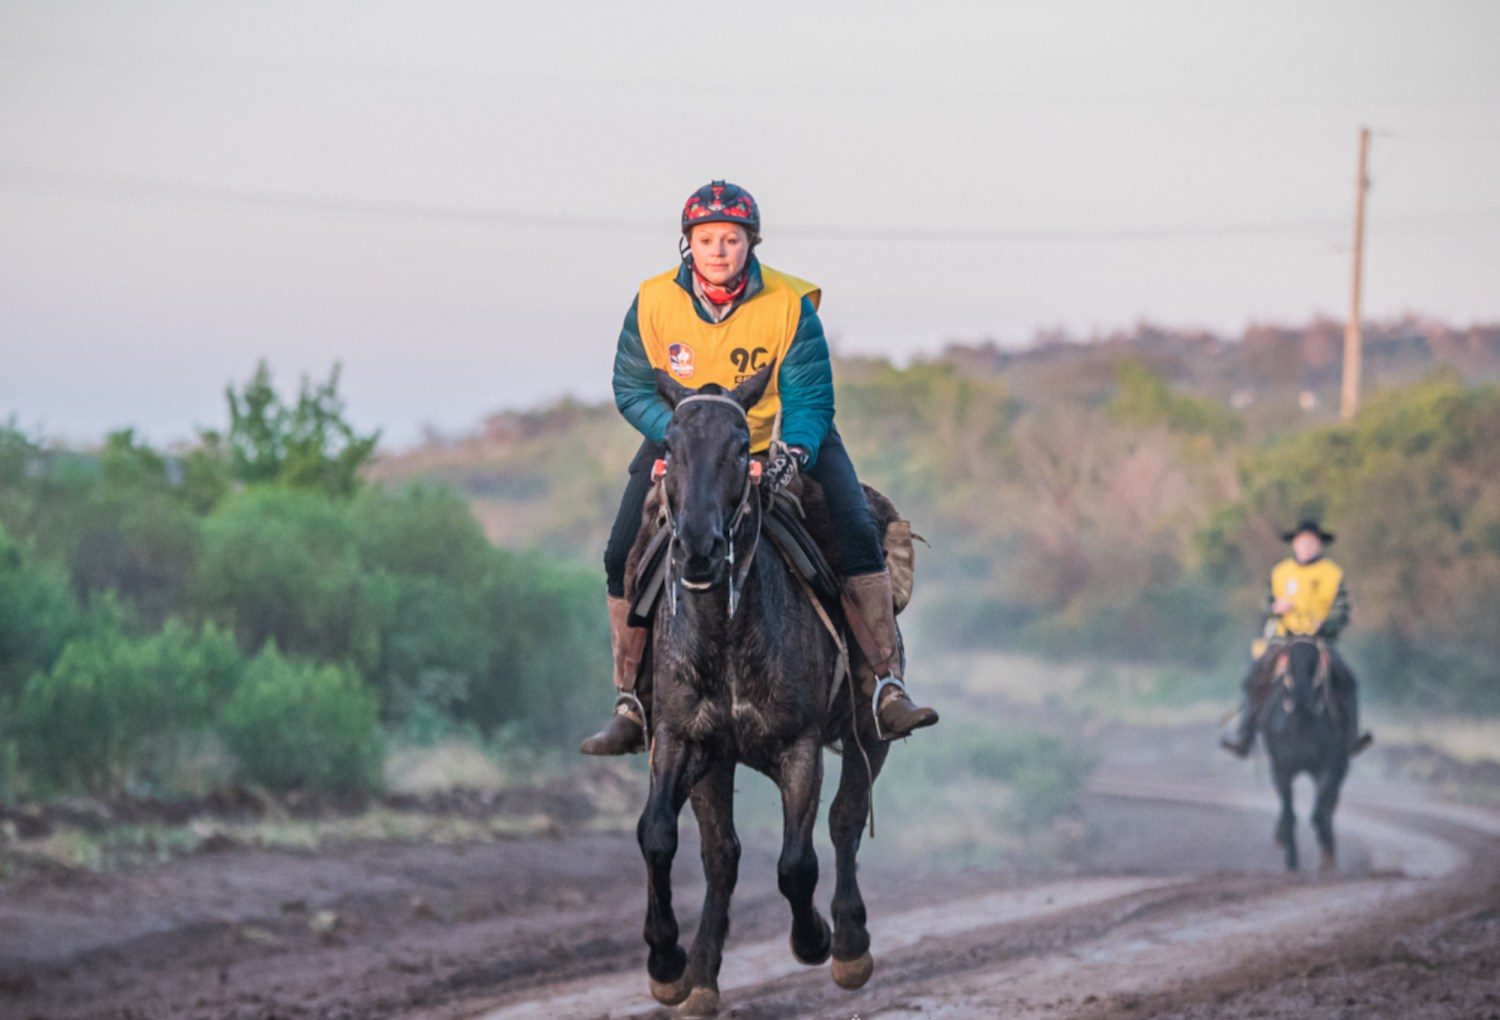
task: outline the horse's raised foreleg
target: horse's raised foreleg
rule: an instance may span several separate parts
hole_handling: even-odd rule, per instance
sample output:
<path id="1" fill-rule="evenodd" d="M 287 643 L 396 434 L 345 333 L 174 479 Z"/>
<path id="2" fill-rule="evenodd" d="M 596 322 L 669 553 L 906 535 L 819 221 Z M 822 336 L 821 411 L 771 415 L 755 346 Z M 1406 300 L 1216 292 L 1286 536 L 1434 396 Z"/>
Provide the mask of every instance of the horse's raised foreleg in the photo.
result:
<path id="1" fill-rule="evenodd" d="M 873 971 L 873 959 L 869 952 L 870 938 L 866 926 L 866 910 L 858 883 L 856 859 L 869 813 L 871 784 L 880 771 L 890 746 L 871 735 L 864 741 L 870 764 L 869 770 L 852 735 L 845 735 L 839 788 L 829 812 L 829 826 L 836 856 L 836 889 L 830 909 L 835 928 L 832 950 L 834 979 L 842 988 L 855 989 L 864 986 Z"/>
<path id="2" fill-rule="evenodd" d="M 1336 865 L 1336 852 L 1332 818 L 1338 802 L 1341 787 L 1347 768 L 1347 758 L 1327 768 L 1318 777 L 1315 806 L 1311 817 L 1321 849 L 1320 869 L 1325 871 L 1332 870 Z"/>
<path id="3" fill-rule="evenodd" d="M 648 965 L 651 993 L 661 1003 L 673 1006 L 687 997 L 690 989 L 683 977 L 687 960 L 679 942 L 679 927 L 672 907 L 671 868 L 678 844 L 678 816 L 691 788 L 703 772 L 702 754 L 664 731 L 657 734 L 652 754 L 650 793 L 637 827 L 638 840 L 647 868 L 647 910 L 643 936 L 649 947 Z"/>
<path id="4" fill-rule="evenodd" d="M 729 909 L 741 853 L 733 821 L 734 778 L 735 766 L 732 761 L 722 760 L 712 764 L 706 776 L 692 789 L 691 802 L 700 829 L 701 853 L 707 887 L 700 923 L 691 948 L 685 980 L 692 990 L 682 1010 L 684 1016 L 712 1016 L 718 1008 L 718 980 L 724 943 L 729 927 Z"/>
<path id="5" fill-rule="evenodd" d="M 1293 805 L 1293 793 L 1292 784 L 1294 776 L 1291 772 L 1277 766 L 1274 771 L 1274 778 L 1281 804 L 1281 809 L 1276 829 L 1275 842 L 1284 850 L 1286 869 L 1293 871 L 1297 870 L 1299 865 L 1295 828 L 1296 821 Z"/>
<path id="6" fill-rule="evenodd" d="M 782 756 L 775 779 L 781 791 L 784 821 L 783 847 L 778 863 L 778 886 L 791 906 L 793 921 L 790 941 L 793 954 L 801 963 L 819 965 L 827 960 L 831 945 L 831 930 L 812 902 L 819 874 L 818 860 L 813 845 L 813 834 L 819 802 L 822 772 L 821 747 L 815 739 L 807 738 L 788 747 Z"/>

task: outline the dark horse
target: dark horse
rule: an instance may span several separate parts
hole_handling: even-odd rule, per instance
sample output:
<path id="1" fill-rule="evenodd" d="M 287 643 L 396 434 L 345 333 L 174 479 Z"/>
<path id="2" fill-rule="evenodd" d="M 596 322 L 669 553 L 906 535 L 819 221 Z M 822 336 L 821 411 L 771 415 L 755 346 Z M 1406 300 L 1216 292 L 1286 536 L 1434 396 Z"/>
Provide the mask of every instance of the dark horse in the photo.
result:
<path id="1" fill-rule="evenodd" d="M 1292 784 L 1298 773 L 1308 773 L 1315 783 L 1316 795 L 1311 818 L 1321 849 L 1321 867 L 1326 871 L 1335 865 L 1333 816 L 1349 764 L 1348 721 L 1343 699 L 1335 694 L 1334 671 L 1347 668 L 1331 650 L 1311 639 L 1299 639 L 1268 654 L 1271 687 L 1261 714 L 1261 726 L 1282 808 L 1275 832 L 1276 844 L 1284 849 L 1287 870 L 1296 870 L 1299 866 Z"/>
<path id="2" fill-rule="evenodd" d="M 773 369 L 767 368 L 726 394 L 714 385 L 691 391 L 659 371 L 658 390 L 675 410 L 666 433 L 665 508 L 672 533 L 668 587 L 655 612 L 652 651 L 653 707 L 650 731 L 650 793 L 638 825 L 638 839 L 647 867 L 648 901 L 644 931 L 651 993 L 664 1005 L 680 1004 L 682 1016 L 714 1016 L 719 1006 L 718 979 L 740 853 L 733 820 L 734 769 L 740 762 L 767 775 L 780 789 L 785 824 L 777 884 L 792 908 L 790 947 L 797 960 L 814 967 L 833 957 L 832 976 L 844 988 L 860 988 L 873 972 L 864 904 L 856 880 L 856 860 L 872 787 L 888 748 L 876 737 L 871 711 L 851 711 L 847 683 L 833 690 L 841 653 L 795 575 L 760 536 L 762 497 L 751 464 L 747 411 L 762 397 Z M 699 826 L 707 890 L 691 952 L 684 953 L 672 904 L 671 870 L 678 843 L 678 814 L 689 797 Z M 813 903 L 820 868 L 812 843 L 822 784 L 822 748 L 837 740 L 843 751 L 841 781 L 828 818 L 838 868 L 831 929 Z"/>

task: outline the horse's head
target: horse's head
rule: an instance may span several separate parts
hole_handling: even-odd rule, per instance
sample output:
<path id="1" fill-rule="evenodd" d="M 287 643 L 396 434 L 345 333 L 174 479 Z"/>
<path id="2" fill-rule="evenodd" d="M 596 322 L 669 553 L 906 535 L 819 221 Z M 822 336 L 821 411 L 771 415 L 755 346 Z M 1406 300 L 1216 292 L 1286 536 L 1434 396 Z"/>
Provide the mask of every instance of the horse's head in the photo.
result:
<path id="1" fill-rule="evenodd" d="M 680 385 L 665 372 L 657 371 L 657 391 L 675 409 L 666 432 L 667 467 L 664 479 L 666 503 L 675 530 L 671 553 L 675 570 L 687 589 L 703 592 L 726 582 L 733 556 L 734 528 L 752 496 L 750 466 L 750 431 L 747 412 L 763 396 L 775 366 L 769 366 L 729 391 L 711 383 L 697 390 Z"/>
<path id="2" fill-rule="evenodd" d="M 1311 714 L 1315 706 L 1316 680 L 1319 671 L 1322 652 L 1318 644 L 1310 639 L 1292 641 L 1283 653 L 1287 657 L 1286 674 L 1289 681 L 1289 694 L 1295 710 L 1300 713 Z"/>

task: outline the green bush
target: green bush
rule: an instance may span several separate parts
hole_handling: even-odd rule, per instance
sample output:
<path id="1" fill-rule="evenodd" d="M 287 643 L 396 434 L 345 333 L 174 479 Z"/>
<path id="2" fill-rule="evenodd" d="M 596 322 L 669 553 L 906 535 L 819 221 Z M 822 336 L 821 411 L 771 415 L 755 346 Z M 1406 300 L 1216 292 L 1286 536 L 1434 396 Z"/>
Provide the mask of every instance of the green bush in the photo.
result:
<path id="1" fill-rule="evenodd" d="M 15 725 L 20 765 L 42 791 L 83 790 L 96 795 L 171 792 L 182 759 L 209 731 L 214 696 L 235 684 L 239 668 L 238 654 L 228 636 L 210 626 L 198 632 L 171 620 L 159 633 L 138 638 L 113 629 L 96 632 L 69 642 L 49 672 L 33 674 L 17 699 Z"/>
<path id="2" fill-rule="evenodd" d="M 11 539 L 0 524 L 0 702 L 16 693 L 32 673 L 50 668 L 67 639 L 80 627 L 80 612 L 70 588 L 66 571 L 52 564 L 38 561 L 34 554 Z"/>
<path id="3" fill-rule="evenodd" d="M 495 623 L 487 613 L 484 580 L 497 553 L 492 549 L 466 503 L 457 494 L 416 488 L 397 495 L 371 488 L 360 495 L 350 507 L 350 521 L 362 569 L 385 580 L 392 592 L 392 610 L 381 632 L 378 666 L 368 674 L 381 692 L 383 717 L 401 728 L 435 736 L 466 715 L 470 692 L 487 675 L 496 647 Z"/>
<path id="4" fill-rule="evenodd" d="M 388 577 L 363 570 L 346 505 L 316 491 L 262 487 L 242 491 L 225 499 L 203 522 L 204 546 L 194 586 L 195 601 L 203 613 L 233 628 L 244 648 L 252 651 L 273 640 L 285 652 L 326 662 L 350 660 L 363 670 L 373 669 L 379 658 L 381 633 L 390 620 L 395 591 Z"/>
<path id="5" fill-rule="evenodd" d="M 282 656 L 272 644 L 247 665 L 243 679 L 222 712 L 220 731 L 246 779 L 278 791 L 301 789 L 328 792 L 370 789 L 378 783 L 383 748 L 379 725 L 378 697 L 348 665 L 321 665 Z"/>
<path id="6" fill-rule="evenodd" d="M 612 694 L 607 614 L 603 602 L 603 579 L 596 570 L 554 560 L 540 553 L 521 555 L 498 549 L 485 585 L 485 606 L 497 643 L 489 673 L 470 695 L 471 719 L 489 733 L 508 723 L 522 723 L 531 740 L 540 745 L 565 746 L 592 729 L 602 712 L 607 712 Z"/>

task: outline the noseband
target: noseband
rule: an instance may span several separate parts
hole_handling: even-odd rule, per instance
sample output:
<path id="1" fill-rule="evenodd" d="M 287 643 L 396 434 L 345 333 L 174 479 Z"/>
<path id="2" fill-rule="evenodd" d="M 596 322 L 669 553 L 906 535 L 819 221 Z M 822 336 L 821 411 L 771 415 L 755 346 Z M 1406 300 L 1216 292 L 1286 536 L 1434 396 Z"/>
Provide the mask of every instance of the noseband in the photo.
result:
<path id="1" fill-rule="evenodd" d="M 728 617 L 732 619 L 736 613 L 742 588 L 754 558 L 760 535 L 760 500 L 754 498 L 761 475 L 761 464 L 753 459 L 747 469 L 743 488 L 735 509 L 724 521 L 728 550 L 726 557 L 729 573 Z M 695 402 L 713 402 L 731 406 L 748 425 L 748 413 L 738 402 L 727 396 L 712 394 L 695 394 L 678 402 L 676 409 Z M 742 562 L 736 566 L 736 537 L 742 524 L 753 511 L 755 520 L 750 547 Z M 675 512 L 664 488 L 662 500 L 665 524 L 669 531 L 671 547 L 676 548 L 679 531 Z M 677 588 L 674 563 L 676 557 L 668 555 L 668 588 L 671 612 L 675 615 L 677 606 Z M 659 459 L 653 467 L 652 480 L 660 484 L 665 477 L 666 462 Z M 695 583 L 682 579 L 683 586 L 695 591 L 705 591 L 714 587 L 712 582 Z"/>

